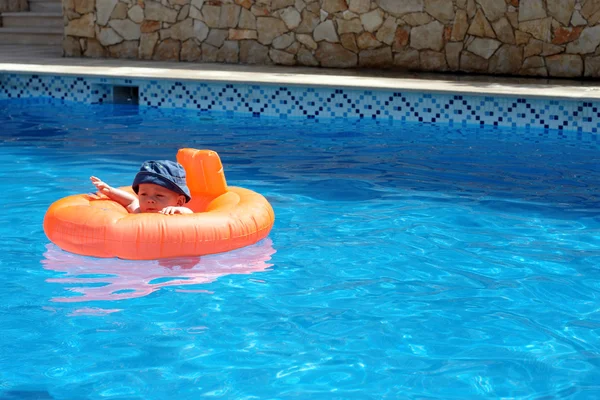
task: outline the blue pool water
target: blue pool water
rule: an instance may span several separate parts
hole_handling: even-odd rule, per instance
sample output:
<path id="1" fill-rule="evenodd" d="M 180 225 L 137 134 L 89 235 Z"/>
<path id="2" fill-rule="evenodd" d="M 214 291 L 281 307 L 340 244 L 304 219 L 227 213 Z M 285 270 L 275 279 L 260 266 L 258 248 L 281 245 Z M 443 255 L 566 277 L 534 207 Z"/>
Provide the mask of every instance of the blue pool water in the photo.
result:
<path id="1" fill-rule="evenodd" d="M 90 106 L 44 101 L 13 100 L 0 102 L 0 289 L 0 399 L 214 399 L 374 399 L 555 398 L 590 399 L 600 397 L 600 139 L 590 134 L 390 123 L 264 119 L 112 106 Z M 114 185 L 129 185 L 140 163 L 146 159 L 173 158 L 178 147 L 210 148 L 220 153 L 229 183 L 263 193 L 273 205 L 277 220 L 268 240 L 235 252 L 198 258 L 140 262 L 82 257 L 65 253 L 48 242 L 41 227 L 45 209 L 57 198 L 94 189 L 87 178 L 93 174 Z"/>

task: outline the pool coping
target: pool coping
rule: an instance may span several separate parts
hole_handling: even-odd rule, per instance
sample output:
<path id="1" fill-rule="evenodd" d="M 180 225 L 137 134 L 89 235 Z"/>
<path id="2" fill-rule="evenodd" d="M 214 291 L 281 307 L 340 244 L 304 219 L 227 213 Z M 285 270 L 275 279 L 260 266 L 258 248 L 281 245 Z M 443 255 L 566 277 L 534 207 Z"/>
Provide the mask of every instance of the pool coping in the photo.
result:
<path id="1" fill-rule="evenodd" d="M 160 80 L 301 86 L 358 89 L 397 90 L 414 92 L 532 98 L 558 100 L 600 100 L 600 82 L 589 80 L 571 80 L 536 78 L 497 77 L 458 74 L 454 75 L 431 73 L 409 73 L 386 70 L 348 70 L 299 67 L 242 65 L 238 64 L 218 64 L 112 59 L 68 58 L 59 57 L 57 48 L 2 45 L 0 49 L 0 74 L 30 74 Z"/>

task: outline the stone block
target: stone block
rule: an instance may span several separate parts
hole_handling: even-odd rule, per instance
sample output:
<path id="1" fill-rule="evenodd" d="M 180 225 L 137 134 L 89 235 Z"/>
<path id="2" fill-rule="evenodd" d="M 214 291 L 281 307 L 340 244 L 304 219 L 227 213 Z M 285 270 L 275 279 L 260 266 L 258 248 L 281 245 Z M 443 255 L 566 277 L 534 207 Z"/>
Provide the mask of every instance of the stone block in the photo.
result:
<path id="1" fill-rule="evenodd" d="M 157 31 L 160 29 L 161 25 L 160 21 L 147 21 L 145 20 L 141 25 L 140 29 L 141 33 L 149 33 Z"/>
<path id="2" fill-rule="evenodd" d="M 542 45 L 542 51 L 541 55 L 544 56 L 549 56 L 559 54 L 564 52 L 565 48 L 564 46 L 555 45 L 550 43 L 545 43 L 545 41 Z"/>
<path id="3" fill-rule="evenodd" d="M 96 58 L 104 58 L 108 57 L 108 53 L 105 47 L 100 44 L 97 40 L 93 39 L 87 39 L 86 48 L 84 54 L 85 57 Z"/>
<path id="4" fill-rule="evenodd" d="M 137 40 L 133 41 L 125 41 L 115 45 L 108 47 L 109 54 L 112 58 L 125 59 L 138 59 L 138 46 L 139 44 Z"/>
<path id="5" fill-rule="evenodd" d="M 141 26 L 128 19 L 123 20 L 111 20 L 108 25 L 118 34 L 126 40 L 136 40 L 140 39 L 141 33 Z"/>
<path id="6" fill-rule="evenodd" d="M 272 49 L 269 52 L 269 56 L 274 64 L 283 65 L 289 65 L 287 66 L 295 65 L 295 56 L 282 50 Z"/>
<path id="7" fill-rule="evenodd" d="M 515 40 L 517 45 L 525 45 L 529 43 L 531 39 L 531 35 L 525 32 L 516 29 L 515 34 Z"/>
<path id="8" fill-rule="evenodd" d="M 569 26 L 573 13 L 575 9 L 576 0 L 547 0 L 547 10 L 549 15 L 565 26 Z"/>
<path id="9" fill-rule="evenodd" d="M 490 59 L 488 72 L 494 74 L 517 74 L 521 68 L 523 63 L 523 48 L 515 45 L 503 44 Z"/>
<path id="10" fill-rule="evenodd" d="M 190 9 L 191 8 L 189 4 L 185 4 L 178 12 L 177 18 L 177 22 L 180 22 L 188 18 L 189 17 Z M 130 14 L 128 14 L 129 18 L 133 20 L 133 19 Z"/>
<path id="11" fill-rule="evenodd" d="M 231 40 L 255 40 L 258 38 L 258 34 L 255 30 L 235 29 L 230 29 L 229 32 L 228 39 Z"/>
<path id="12" fill-rule="evenodd" d="M 306 4 L 304 0 L 295 0 L 294 7 L 300 12 L 301 12 L 306 8 Z M 309 0 L 307 1 L 312 1 L 310 0 Z"/>
<path id="13" fill-rule="evenodd" d="M 363 30 L 363 26 L 359 18 L 349 20 L 339 19 L 336 20 L 337 24 L 337 31 L 340 36 L 347 33 L 361 33 Z"/>
<path id="14" fill-rule="evenodd" d="M 66 57 L 81 57 L 82 53 L 82 49 L 79 40 L 75 38 L 70 36 L 66 36 L 63 39 L 62 47 L 63 45 L 63 55 Z"/>
<path id="15" fill-rule="evenodd" d="M 490 21 L 496 21 L 505 15 L 507 11 L 507 7 L 505 1 L 497 0 L 477 0 L 483 11 L 486 17 Z"/>
<path id="16" fill-rule="evenodd" d="M 363 50 L 366 49 L 373 49 L 382 46 L 382 43 L 376 39 L 375 35 L 369 32 L 363 32 L 363 33 L 357 36 L 356 41 L 359 49 Z"/>
<path id="17" fill-rule="evenodd" d="M 542 41 L 547 42 L 551 42 L 552 26 L 552 17 L 537 20 L 533 20 L 524 22 L 520 22 L 519 26 L 519 30 L 528 33 L 535 38 Z"/>
<path id="18" fill-rule="evenodd" d="M 97 24 L 101 26 L 106 26 L 111 15 L 115 7 L 119 0 L 96 0 L 96 14 Z"/>
<path id="19" fill-rule="evenodd" d="M 225 41 L 223 45 L 217 52 L 217 56 L 216 61 L 226 63 L 239 63 L 239 41 Z"/>
<path id="20" fill-rule="evenodd" d="M 274 39 L 271 46 L 275 49 L 280 50 L 286 49 L 288 47 L 293 43 L 295 42 L 295 37 L 294 33 L 288 33 L 280 36 Z"/>
<path id="21" fill-rule="evenodd" d="M 100 44 L 104 46 L 109 46 L 114 45 L 120 43 L 124 41 L 123 37 L 119 35 L 111 28 L 98 28 L 96 33 L 96 37 Z"/>
<path id="22" fill-rule="evenodd" d="M 499 40 L 504 43 L 511 44 L 516 44 L 516 42 L 513 28 L 507 18 L 502 17 L 492 24 L 494 30 Z"/>
<path id="23" fill-rule="evenodd" d="M 295 41 L 289 46 L 285 49 L 286 52 L 296 55 L 302 46 L 299 42 Z"/>
<path id="24" fill-rule="evenodd" d="M 472 53 L 487 60 L 490 58 L 501 45 L 502 43 L 494 39 L 484 38 L 474 38 L 467 47 L 467 50 Z"/>
<path id="25" fill-rule="evenodd" d="M 395 52 L 401 51 L 408 44 L 411 30 L 410 26 L 403 25 L 398 27 L 395 33 L 394 41 L 392 49 Z"/>
<path id="26" fill-rule="evenodd" d="M 322 3 L 320 7 L 328 13 L 335 13 L 346 10 L 348 7 L 346 1 L 347 0 L 321 0 Z"/>
<path id="27" fill-rule="evenodd" d="M 295 0 L 272 0 L 271 3 L 271 10 L 275 11 L 277 10 L 295 5 Z"/>
<path id="28" fill-rule="evenodd" d="M 326 20 L 326 21 L 318 25 L 315 29 L 313 33 L 313 37 L 316 42 L 326 41 L 331 43 L 335 43 L 340 42 L 336 32 L 334 24 L 332 20 Z"/>
<path id="29" fill-rule="evenodd" d="M 579 26 L 580 27 L 574 27 L 566 28 L 561 26 L 553 31 L 553 36 L 552 43 L 557 45 L 561 45 L 566 44 L 572 42 L 576 40 L 580 37 L 582 30 L 583 32 L 583 27 Z"/>
<path id="30" fill-rule="evenodd" d="M 128 7 L 127 4 L 123 3 L 124 2 L 119 2 L 115 7 L 109 18 L 112 20 L 118 19 L 122 20 L 127 18 Z"/>
<path id="31" fill-rule="evenodd" d="M 154 52 L 155 47 L 158 42 L 159 38 L 158 32 L 154 32 L 150 33 L 144 33 L 141 35 L 139 47 L 138 52 L 138 58 L 146 60 L 150 60 L 153 58 Z"/>
<path id="32" fill-rule="evenodd" d="M 322 67 L 345 68 L 349 68 L 356 67 L 358 62 L 358 56 L 354 53 L 346 49 L 340 44 L 323 41 L 320 43 L 315 55 L 316 58 Z"/>
<path id="33" fill-rule="evenodd" d="M 521 75 L 527 76 L 542 77 L 546 77 L 548 76 L 548 72 L 545 66 L 544 67 L 532 68 L 527 68 L 529 69 L 524 68 L 519 71 L 520 76 Z"/>
<path id="34" fill-rule="evenodd" d="M 241 6 L 234 4 L 222 4 L 221 8 L 218 28 L 233 28 L 237 27 L 239 21 Z"/>
<path id="35" fill-rule="evenodd" d="M 383 20 L 384 14 L 380 9 L 376 9 L 368 13 L 361 15 L 360 19 L 362 24 L 364 28 L 367 32 L 375 32 L 383 24 Z"/>
<path id="36" fill-rule="evenodd" d="M 467 32 L 470 35 L 481 37 L 495 38 L 496 36 L 494 31 L 490 23 L 485 16 L 481 10 L 478 10 L 472 22 L 471 23 Z"/>
<path id="37" fill-rule="evenodd" d="M 204 22 L 197 20 L 195 20 L 193 25 L 194 33 L 195 38 L 200 42 L 204 41 L 208 36 L 209 32 L 209 28 L 208 27 Z"/>
<path id="38" fill-rule="evenodd" d="M 217 62 L 217 57 L 219 49 L 216 47 L 206 43 L 202 43 L 201 47 L 202 61 L 212 63 Z"/>
<path id="39" fill-rule="evenodd" d="M 265 46 L 254 40 L 245 40 L 240 42 L 240 62 L 246 64 L 266 64 L 269 59 L 268 54 L 269 48 Z"/>
<path id="40" fill-rule="evenodd" d="M 390 68 L 393 64 L 393 58 L 392 54 L 391 47 L 387 46 L 381 48 L 368 50 L 364 50 L 360 51 L 359 56 L 359 66 L 365 68 Z"/>
<path id="41" fill-rule="evenodd" d="M 419 51 L 409 48 L 405 48 L 400 51 L 394 54 L 394 66 L 399 69 L 408 70 L 416 70 L 420 68 L 420 58 Z"/>
<path id="42" fill-rule="evenodd" d="M 138 5 L 136 5 L 129 9 L 127 14 L 129 18 L 129 19 L 138 24 L 141 24 L 144 20 L 144 10 Z"/>
<path id="43" fill-rule="evenodd" d="M 600 57 L 596 56 L 597 57 L 586 57 L 585 61 L 585 65 L 584 76 L 594 78 L 600 78 Z"/>
<path id="44" fill-rule="evenodd" d="M 219 28 L 219 24 L 221 12 L 221 7 L 214 5 L 206 4 L 202 7 L 201 11 L 203 18 L 203 22 L 210 28 Z M 216 60 L 216 55 L 215 58 Z"/>
<path id="45" fill-rule="evenodd" d="M 587 25 L 587 21 L 582 17 L 581 13 L 577 10 L 575 10 L 572 16 L 570 23 L 573 26 L 583 26 Z"/>
<path id="46" fill-rule="evenodd" d="M 434 17 L 434 18 L 443 23 L 450 23 L 454 21 L 455 15 L 454 7 L 452 1 L 444 0 L 424 0 L 424 7 L 425 11 Z"/>
<path id="47" fill-rule="evenodd" d="M 202 55 L 201 46 L 193 39 L 191 39 L 186 41 L 182 44 L 180 56 L 180 61 L 194 62 L 201 61 Z"/>
<path id="48" fill-rule="evenodd" d="M 204 5 L 205 1 L 206 0 L 191 0 L 190 5 L 198 9 L 199 10 L 201 10 Z"/>
<path id="49" fill-rule="evenodd" d="M 181 47 L 181 42 L 178 40 L 170 39 L 166 39 L 158 44 L 155 50 L 153 58 L 155 60 L 178 61 L 180 53 Z"/>
<path id="50" fill-rule="evenodd" d="M 257 24 L 258 40 L 261 44 L 266 45 L 270 45 L 275 38 L 287 32 L 288 30 L 284 22 L 278 18 L 270 17 L 257 17 Z"/>
<path id="51" fill-rule="evenodd" d="M 446 61 L 449 69 L 453 71 L 458 71 L 460 67 L 460 54 L 463 49 L 463 42 L 450 42 L 446 44 L 445 49 Z"/>
<path id="52" fill-rule="evenodd" d="M 166 22 L 169 23 L 176 23 L 178 11 L 167 7 L 158 2 L 146 0 L 145 3 L 144 14 L 145 12 L 145 20 Z"/>
<path id="53" fill-rule="evenodd" d="M 488 71 L 489 61 L 485 59 L 467 51 L 462 51 L 460 59 L 460 70 L 465 72 L 480 73 L 484 73 Z"/>
<path id="54" fill-rule="evenodd" d="M 81 14 L 85 14 L 93 12 L 95 8 L 95 0 L 74 0 L 74 11 L 77 13 Z"/>
<path id="55" fill-rule="evenodd" d="M 289 30 L 293 30 L 299 26 L 302 20 L 301 14 L 293 7 L 289 7 L 282 10 L 280 14 L 280 17 L 283 21 Z"/>
<path id="56" fill-rule="evenodd" d="M 454 42 L 463 41 L 468 29 L 469 29 L 468 18 L 467 14 L 465 10 L 458 10 L 456 14 L 451 33 L 450 40 Z"/>
<path id="57" fill-rule="evenodd" d="M 231 38 L 230 32 L 236 30 L 232 29 L 228 30 L 222 29 L 211 29 L 209 32 L 207 37 L 204 42 L 213 46 L 219 48 L 223 45 L 226 39 L 237 40 Z M 253 31 L 255 36 L 254 39 L 256 39 L 256 33 L 257 32 Z"/>
<path id="58" fill-rule="evenodd" d="M 383 10 L 397 17 L 401 16 L 405 14 L 416 12 L 424 12 L 424 0 L 375 0 L 373 1 L 380 6 Z"/>
<path id="59" fill-rule="evenodd" d="M 250 10 L 253 15 L 257 17 L 262 16 L 270 16 L 271 14 L 270 10 L 265 6 L 261 5 L 253 5 Z"/>
<path id="60" fill-rule="evenodd" d="M 420 68 L 425 71 L 444 71 L 448 70 L 448 66 L 446 60 L 444 52 L 438 52 L 430 50 L 425 50 L 420 52 Z"/>
<path id="61" fill-rule="evenodd" d="M 314 50 L 316 50 L 318 47 L 317 43 L 313 40 L 312 36 L 307 34 L 297 34 L 296 37 L 299 43 L 303 44 L 305 46 L 309 49 Z"/>
<path id="62" fill-rule="evenodd" d="M 71 36 L 93 38 L 95 37 L 95 14 L 90 13 L 81 17 L 81 18 L 69 21 L 65 29 L 65 36 Z"/>
<path id="63" fill-rule="evenodd" d="M 583 29 L 579 37 L 576 41 L 569 43 L 566 49 L 567 53 L 578 54 L 587 54 L 594 53 L 600 45 L 600 25 L 592 27 L 587 27 Z"/>
<path id="64" fill-rule="evenodd" d="M 349 10 L 358 14 L 362 14 L 367 12 L 370 11 L 371 1 L 372 0 L 348 0 L 348 6 Z"/>
<path id="65" fill-rule="evenodd" d="M 584 0 L 580 12 L 583 18 L 585 18 L 588 22 L 592 23 L 594 16 L 600 12 L 600 0 Z"/>
<path id="66" fill-rule="evenodd" d="M 315 67 L 319 65 L 319 63 L 314 56 L 311 51 L 308 50 L 304 48 L 301 48 L 298 53 L 297 56 L 297 60 L 298 64 L 305 66 L 311 66 Z"/>
<path id="67" fill-rule="evenodd" d="M 546 65 L 550 76 L 557 77 L 579 77 L 583 75 L 584 65 L 581 56 L 577 55 L 561 54 L 563 55 L 555 55 L 546 58 Z"/>
<path id="68" fill-rule="evenodd" d="M 441 51 L 444 47 L 444 42 L 443 38 L 444 30 L 444 25 L 437 21 L 434 21 L 429 24 L 412 28 L 410 39 L 410 46 L 415 49 L 421 50 L 426 49 L 430 49 L 436 51 Z"/>
<path id="69" fill-rule="evenodd" d="M 379 29 L 376 34 L 377 39 L 382 42 L 390 46 L 394 43 L 396 33 L 398 26 L 397 21 L 396 23 L 396 18 L 392 17 L 388 17 L 383 24 Z"/>
<path id="70" fill-rule="evenodd" d="M 546 10 L 544 6 L 544 0 L 520 0 L 519 5 L 519 22 L 529 21 L 542 19 L 547 17 Z M 559 1 L 565 1 L 561 0 Z"/>
<path id="71" fill-rule="evenodd" d="M 252 0 L 235 0 L 235 4 L 236 4 L 248 10 L 252 7 L 254 1 Z"/>
<path id="72" fill-rule="evenodd" d="M 543 57 L 538 56 L 535 56 L 527 58 L 523 61 L 522 67 L 523 69 L 527 69 L 545 67 L 545 62 Z"/>
<path id="73" fill-rule="evenodd" d="M 411 26 L 419 26 L 427 24 L 434 20 L 429 14 L 423 12 L 421 13 L 414 13 L 408 14 L 403 16 L 402 19 L 405 23 Z"/>
<path id="74" fill-rule="evenodd" d="M 528 58 L 532 56 L 539 55 L 541 54 L 543 50 L 543 46 L 544 42 L 541 41 L 536 39 L 531 39 L 528 43 L 524 48 L 524 58 Z"/>
<path id="75" fill-rule="evenodd" d="M 242 8 L 240 12 L 240 17 L 238 25 L 239 30 L 240 29 L 245 29 L 256 30 L 256 17 L 249 11 L 244 8 Z"/>
<path id="76" fill-rule="evenodd" d="M 302 13 L 302 20 L 300 24 L 296 30 L 295 29 L 296 33 L 301 33 L 312 34 L 315 29 L 321 22 L 319 17 L 313 13 L 306 9 Z"/>

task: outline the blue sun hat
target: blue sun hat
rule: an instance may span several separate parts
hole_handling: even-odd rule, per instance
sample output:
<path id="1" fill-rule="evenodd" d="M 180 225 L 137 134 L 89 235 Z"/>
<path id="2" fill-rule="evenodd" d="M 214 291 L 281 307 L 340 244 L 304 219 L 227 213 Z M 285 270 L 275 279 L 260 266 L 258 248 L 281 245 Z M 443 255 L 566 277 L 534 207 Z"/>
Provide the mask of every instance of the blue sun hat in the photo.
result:
<path id="1" fill-rule="evenodd" d="M 165 160 L 160 160 L 156 161 L 147 161 L 143 163 L 132 184 L 132 188 L 137 195 L 140 184 L 156 184 L 172 191 L 185 196 L 187 203 L 191 200 L 190 192 L 186 184 L 186 172 L 182 165 L 176 162 Z"/>

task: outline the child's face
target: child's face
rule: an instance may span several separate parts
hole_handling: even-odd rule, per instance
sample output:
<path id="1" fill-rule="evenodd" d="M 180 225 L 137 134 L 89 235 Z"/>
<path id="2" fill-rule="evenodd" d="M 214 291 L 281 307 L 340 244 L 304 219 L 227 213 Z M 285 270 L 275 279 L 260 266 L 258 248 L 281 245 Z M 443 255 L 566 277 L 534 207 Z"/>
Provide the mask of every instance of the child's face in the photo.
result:
<path id="1" fill-rule="evenodd" d="M 138 196 L 140 208 L 140 212 L 145 213 L 157 213 L 166 207 L 171 206 L 182 206 L 185 202 L 185 196 L 179 194 L 156 184 L 145 183 L 139 185 Z"/>

